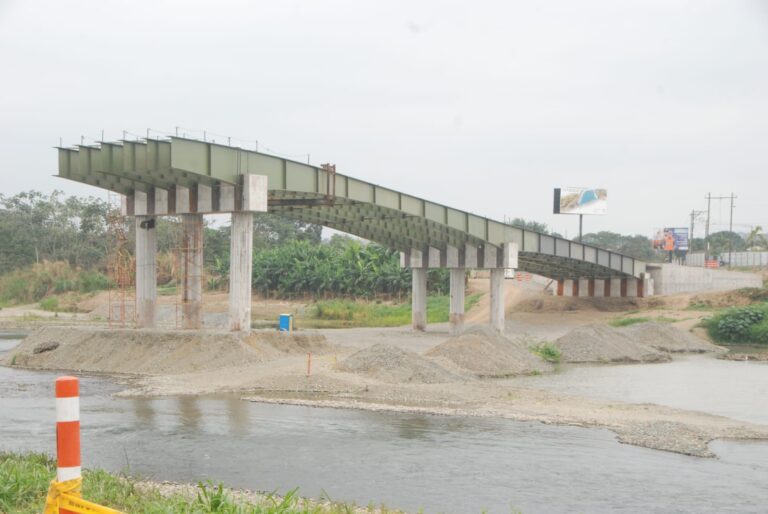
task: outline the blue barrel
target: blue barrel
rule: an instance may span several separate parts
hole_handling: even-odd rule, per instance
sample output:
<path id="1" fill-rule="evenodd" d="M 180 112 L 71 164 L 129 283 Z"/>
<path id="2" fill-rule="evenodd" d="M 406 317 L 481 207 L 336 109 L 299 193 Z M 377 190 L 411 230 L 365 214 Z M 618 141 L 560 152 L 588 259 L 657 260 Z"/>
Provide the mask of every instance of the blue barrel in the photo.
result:
<path id="1" fill-rule="evenodd" d="M 293 314 L 280 314 L 279 319 L 279 332 L 292 332 L 293 324 Z"/>

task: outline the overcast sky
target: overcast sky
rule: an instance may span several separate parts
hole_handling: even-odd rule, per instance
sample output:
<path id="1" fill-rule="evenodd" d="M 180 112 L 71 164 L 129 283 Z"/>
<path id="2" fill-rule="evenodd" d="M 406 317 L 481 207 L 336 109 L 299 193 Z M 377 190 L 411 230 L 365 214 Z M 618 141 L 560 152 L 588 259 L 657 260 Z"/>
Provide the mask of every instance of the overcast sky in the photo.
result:
<path id="1" fill-rule="evenodd" d="M 585 218 L 585 231 L 607 230 L 651 235 L 656 227 L 689 225 L 689 211 L 706 207 L 705 193 L 738 194 L 735 213 L 736 230 L 759 223 L 768 229 L 768 0 L 510 1 L 284 1 L 260 2 L 0 0 L 0 193 L 9 194 L 32 189 L 107 197 L 101 190 L 51 177 L 56 171 L 55 145 L 105 138 L 120 139 L 125 131 L 144 135 L 147 128 L 172 132 L 177 125 L 255 141 L 280 153 L 317 163 L 335 162 L 339 172 L 492 218 L 519 217 L 545 222 L 559 232 L 575 236 L 578 217 L 552 215 L 552 188 L 559 186 L 600 186 L 609 190 L 609 215 Z M 714 203 L 712 223 L 727 223 L 727 206 Z"/>

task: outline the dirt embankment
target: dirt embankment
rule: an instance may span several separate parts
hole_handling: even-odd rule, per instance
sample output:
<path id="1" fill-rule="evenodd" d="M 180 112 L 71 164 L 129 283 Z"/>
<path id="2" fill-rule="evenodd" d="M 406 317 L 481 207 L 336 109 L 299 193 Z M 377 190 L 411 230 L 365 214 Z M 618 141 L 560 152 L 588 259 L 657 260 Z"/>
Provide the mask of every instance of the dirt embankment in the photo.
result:
<path id="1" fill-rule="evenodd" d="M 148 375 L 189 373 L 227 368 L 258 365 L 290 354 L 321 353 L 329 351 L 330 347 L 321 335 L 290 335 L 271 332 L 254 332 L 247 336 L 225 331 L 181 331 L 89 328 L 83 327 L 41 327 L 27 337 L 5 360 L 5 364 L 36 369 L 64 369 L 87 372 Z"/>

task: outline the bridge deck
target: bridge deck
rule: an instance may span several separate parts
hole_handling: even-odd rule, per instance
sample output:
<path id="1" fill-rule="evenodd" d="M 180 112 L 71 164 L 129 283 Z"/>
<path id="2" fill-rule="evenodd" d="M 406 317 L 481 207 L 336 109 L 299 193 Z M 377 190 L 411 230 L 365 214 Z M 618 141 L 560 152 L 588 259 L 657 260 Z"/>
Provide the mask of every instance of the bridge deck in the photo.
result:
<path id="1" fill-rule="evenodd" d="M 136 141 L 105 142 L 98 145 L 59 149 L 59 176 L 133 197 L 138 192 L 152 194 L 157 188 L 172 193 L 178 185 L 196 192 L 201 185 L 216 196 L 220 190 L 241 188 L 243 174 L 265 175 L 268 180 L 268 211 L 294 219 L 319 224 L 362 237 L 401 251 L 454 248 L 493 246 L 499 248 L 506 242 L 516 243 L 519 251 L 519 269 L 557 279 L 640 277 L 645 271 L 645 263 L 617 253 L 545 234 L 516 227 L 367 182 L 323 168 L 241 148 L 179 137 Z M 212 201 L 213 211 L 217 212 L 217 201 Z M 172 204 L 167 214 L 175 214 Z"/>

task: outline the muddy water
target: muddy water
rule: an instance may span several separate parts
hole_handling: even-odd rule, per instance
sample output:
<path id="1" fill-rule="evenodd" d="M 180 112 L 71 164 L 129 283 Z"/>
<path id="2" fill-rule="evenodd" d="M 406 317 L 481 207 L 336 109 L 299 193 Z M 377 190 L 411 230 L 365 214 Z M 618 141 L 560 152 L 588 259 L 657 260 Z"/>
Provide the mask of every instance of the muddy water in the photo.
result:
<path id="1" fill-rule="evenodd" d="M 651 403 L 721 415 L 744 421 L 768 424 L 768 362 L 746 362 L 721 360 L 709 355 L 699 356 L 676 356 L 672 362 L 654 364 L 585 366 L 563 366 L 559 373 L 515 379 L 515 384 L 583 396 L 612 399 L 633 403 Z"/>
<path id="2" fill-rule="evenodd" d="M 298 486 L 302 494 L 315 497 L 327 493 L 331 498 L 365 504 L 371 501 L 412 511 L 422 508 L 427 512 L 507 512 L 519 510 L 525 513 L 591 512 L 764 512 L 768 499 L 768 444 L 717 442 L 712 445 L 719 459 L 700 459 L 618 444 L 609 431 L 491 419 L 366 412 L 255 404 L 241 401 L 236 397 L 182 397 L 155 399 L 116 399 L 109 397 L 121 386 L 104 378 L 82 377 L 83 458 L 86 466 L 101 466 L 111 470 L 124 470 L 162 480 L 193 481 L 209 479 L 240 487 L 283 491 Z M 56 374 L 0 368 L 0 450 L 41 450 L 50 452 L 54 450 L 52 385 Z M 0 353 L 14 344 L 0 340 Z"/>

